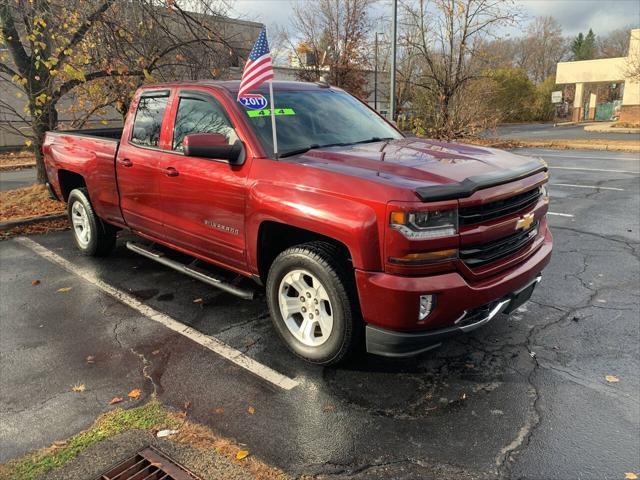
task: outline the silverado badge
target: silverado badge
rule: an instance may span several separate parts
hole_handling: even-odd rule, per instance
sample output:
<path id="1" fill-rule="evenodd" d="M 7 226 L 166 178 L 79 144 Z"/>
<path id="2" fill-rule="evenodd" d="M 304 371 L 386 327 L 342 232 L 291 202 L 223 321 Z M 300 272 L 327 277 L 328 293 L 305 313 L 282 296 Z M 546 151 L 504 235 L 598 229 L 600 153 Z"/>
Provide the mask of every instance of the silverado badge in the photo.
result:
<path id="1" fill-rule="evenodd" d="M 529 229 L 532 224 L 534 220 L 534 213 L 530 213 L 525 215 L 517 221 L 516 226 L 516 230 L 521 230 L 519 229 L 525 230 Z"/>

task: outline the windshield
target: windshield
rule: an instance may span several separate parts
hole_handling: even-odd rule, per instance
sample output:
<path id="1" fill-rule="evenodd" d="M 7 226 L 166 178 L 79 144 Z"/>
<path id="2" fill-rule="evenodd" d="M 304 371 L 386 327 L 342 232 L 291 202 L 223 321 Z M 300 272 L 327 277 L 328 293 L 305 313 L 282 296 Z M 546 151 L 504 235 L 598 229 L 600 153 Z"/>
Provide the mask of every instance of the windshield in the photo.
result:
<path id="1" fill-rule="evenodd" d="M 402 135 L 367 107 L 350 95 L 343 92 L 330 90 L 314 91 L 306 91 L 281 91 L 275 93 L 275 104 L 278 148 L 280 156 L 302 153 L 308 149 L 334 145 L 345 145 L 385 139 L 402 139 Z M 273 156 L 272 126 L 269 110 L 251 110 L 241 107 L 249 117 L 249 121 L 268 155 Z"/>

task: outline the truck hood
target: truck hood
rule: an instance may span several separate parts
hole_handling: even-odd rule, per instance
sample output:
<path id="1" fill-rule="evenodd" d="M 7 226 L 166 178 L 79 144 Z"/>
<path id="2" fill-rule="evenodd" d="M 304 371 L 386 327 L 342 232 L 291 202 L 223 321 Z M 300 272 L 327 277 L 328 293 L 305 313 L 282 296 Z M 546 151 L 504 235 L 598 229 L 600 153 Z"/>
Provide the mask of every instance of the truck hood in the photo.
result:
<path id="1" fill-rule="evenodd" d="M 400 187 L 413 189 L 422 200 L 443 200 L 470 196 L 478 189 L 509 182 L 546 170 L 546 164 L 540 160 L 486 147 L 413 138 L 406 138 L 397 140 L 385 141 L 349 146 L 314 149 L 286 160 L 325 170 L 379 182 L 390 183 Z"/>

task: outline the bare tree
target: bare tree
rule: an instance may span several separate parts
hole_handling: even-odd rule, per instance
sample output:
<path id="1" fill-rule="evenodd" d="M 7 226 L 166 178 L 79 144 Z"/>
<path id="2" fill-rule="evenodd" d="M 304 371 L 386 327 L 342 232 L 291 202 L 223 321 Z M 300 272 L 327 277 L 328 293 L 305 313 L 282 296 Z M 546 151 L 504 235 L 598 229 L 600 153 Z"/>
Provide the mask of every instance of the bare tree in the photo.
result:
<path id="1" fill-rule="evenodd" d="M 555 18 L 548 16 L 538 17 L 527 27 L 526 35 L 518 40 L 518 53 L 517 66 L 525 70 L 531 80 L 537 83 L 541 83 L 548 77 L 555 74 L 557 63 L 567 56 L 568 46 L 562 34 L 562 28 Z"/>
<path id="2" fill-rule="evenodd" d="M 190 10 L 184 10 L 176 0 L 3 0 L 0 6 L 0 45 L 6 46 L 7 53 L 0 57 L 0 87 L 14 89 L 19 97 L 26 96 L 23 110 L 5 102 L 0 105 L 0 112 L 6 118 L 20 119 L 30 123 L 29 132 L 18 129 L 10 121 L 4 124 L 28 138 L 26 143 L 34 147 L 39 182 L 46 182 L 46 176 L 41 149 L 44 132 L 58 126 L 58 104 L 67 94 L 88 98 L 87 112 L 114 104 L 121 113 L 126 112 L 131 94 L 140 83 L 154 79 L 154 75 L 161 79 L 183 75 L 191 69 L 191 76 L 199 75 L 202 66 L 209 69 L 216 65 L 222 68 L 232 62 L 237 53 L 215 21 L 224 11 L 225 1 L 189 0 Z"/>
<path id="3" fill-rule="evenodd" d="M 357 96 L 365 96 L 366 79 L 363 70 L 369 67 L 368 37 L 372 26 L 369 9 L 375 0 L 317 0 L 312 2 L 300 2 L 295 4 L 292 22 L 293 27 L 290 43 L 301 67 L 299 79 L 309 81 L 317 81 L 323 74 L 331 84 L 345 89 Z M 301 42 L 295 42 L 291 38 L 296 38 Z"/>
<path id="4" fill-rule="evenodd" d="M 597 56 L 601 58 L 626 57 L 629 52 L 629 45 L 630 31 L 634 27 L 630 26 L 625 28 L 616 29 L 610 32 L 607 35 L 598 37 L 597 47 L 598 51 Z"/>
<path id="5" fill-rule="evenodd" d="M 434 135 L 451 138 L 464 129 L 464 121 L 459 121 L 453 114 L 460 110 L 455 102 L 462 101 L 464 89 L 473 81 L 480 78 L 482 59 L 476 56 L 484 40 L 492 35 L 499 27 L 513 23 L 518 17 L 518 11 L 513 0 L 406 0 L 403 6 L 405 21 L 408 26 L 407 40 L 419 53 L 422 58 L 423 66 L 420 77 L 414 82 L 417 86 L 429 92 L 438 104 L 434 111 L 429 113 L 432 119 Z"/>
<path id="6" fill-rule="evenodd" d="M 640 83 L 640 38 L 638 38 L 636 33 L 636 38 L 633 39 L 629 45 L 628 57 L 627 59 L 624 73 L 627 79 L 631 81 L 627 87 L 628 88 L 638 88 Z M 635 87 L 632 83 L 636 83 Z"/>

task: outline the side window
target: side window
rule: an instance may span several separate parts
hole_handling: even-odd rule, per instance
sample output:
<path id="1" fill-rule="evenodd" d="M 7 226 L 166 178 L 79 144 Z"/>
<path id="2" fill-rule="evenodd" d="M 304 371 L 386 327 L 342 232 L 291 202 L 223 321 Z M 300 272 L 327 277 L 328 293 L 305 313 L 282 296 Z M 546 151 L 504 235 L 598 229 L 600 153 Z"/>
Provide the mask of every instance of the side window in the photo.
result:
<path id="1" fill-rule="evenodd" d="M 151 147 L 159 147 L 160 134 L 164 114 L 168 100 L 168 96 L 156 97 L 146 97 L 144 96 L 140 98 L 134 121 L 131 143 L 142 146 Z"/>
<path id="2" fill-rule="evenodd" d="M 199 133 L 219 133 L 225 136 L 230 145 L 235 143 L 238 138 L 222 106 L 212 98 L 207 100 L 188 97 L 184 97 L 180 99 L 176 116 L 173 137 L 173 149 L 179 151 L 183 149 L 182 143 L 185 136 L 190 134 Z"/>

